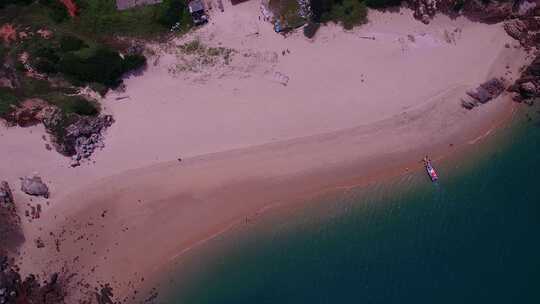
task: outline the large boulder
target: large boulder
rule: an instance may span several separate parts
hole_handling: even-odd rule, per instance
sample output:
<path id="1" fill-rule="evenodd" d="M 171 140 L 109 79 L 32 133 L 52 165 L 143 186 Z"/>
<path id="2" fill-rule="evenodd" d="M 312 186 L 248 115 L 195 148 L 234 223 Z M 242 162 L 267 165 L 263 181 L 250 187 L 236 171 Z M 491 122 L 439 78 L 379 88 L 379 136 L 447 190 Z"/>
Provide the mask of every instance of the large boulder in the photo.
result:
<path id="1" fill-rule="evenodd" d="M 8 183 L 6 181 L 2 181 L 1 183 L 0 181 L 0 205 L 12 205 L 14 202 L 13 196 L 10 188 Z"/>
<path id="2" fill-rule="evenodd" d="M 21 190 L 27 194 L 34 196 L 41 196 L 47 198 L 49 197 L 49 190 L 46 184 L 42 181 L 41 177 L 40 177 L 36 175 L 35 176 L 29 177 L 25 177 L 21 178 Z"/>
<path id="3" fill-rule="evenodd" d="M 497 97 L 504 91 L 506 86 L 504 80 L 497 78 L 493 78 L 483 83 L 474 90 L 470 90 L 466 92 L 466 96 L 460 100 L 463 107 L 467 109 L 471 109 L 481 104 L 484 104 Z"/>

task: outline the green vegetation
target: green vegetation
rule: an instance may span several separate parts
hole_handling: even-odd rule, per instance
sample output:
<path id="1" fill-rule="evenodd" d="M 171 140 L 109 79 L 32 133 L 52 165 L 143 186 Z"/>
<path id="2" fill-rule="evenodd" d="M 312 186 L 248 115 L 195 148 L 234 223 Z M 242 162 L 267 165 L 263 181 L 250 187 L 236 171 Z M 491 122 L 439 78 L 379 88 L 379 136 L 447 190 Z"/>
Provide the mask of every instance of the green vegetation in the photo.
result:
<path id="1" fill-rule="evenodd" d="M 384 8 L 393 7 L 401 5 L 401 4 L 403 0 L 365 0 L 365 3 L 367 7 L 378 9 Z"/>
<path id="2" fill-rule="evenodd" d="M 19 100 L 15 95 L 12 89 L 8 88 L 0 87 L 0 118 L 4 118 L 12 111 L 13 107 L 17 106 L 19 104 Z"/>
<path id="3" fill-rule="evenodd" d="M 45 100 L 63 110 L 63 113 L 68 114 L 74 113 L 79 115 L 88 116 L 94 116 L 100 113 L 100 106 L 97 102 L 88 100 L 80 96 L 74 95 L 76 96 L 66 95 L 58 92 L 54 92 L 44 96 L 43 96 Z"/>
<path id="4" fill-rule="evenodd" d="M 344 28 L 349 29 L 367 22 L 367 7 L 378 9 L 401 5 L 402 0 L 311 0 L 312 17 L 312 21 L 316 23 L 336 22 L 341 24 Z"/>
<path id="5" fill-rule="evenodd" d="M 303 32 L 304 30 L 304 35 L 308 38 L 313 38 L 316 33 L 316 32 L 320 26 L 320 24 L 319 23 L 311 22 L 311 21 L 304 27 Z"/>
<path id="6" fill-rule="evenodd" d="M 82 96 L 74 95 L 77 91 L 73 88 L 58 88 L 52 87 L 48 81 L 30 78 L 21 78 L 21 86 L 15 89 L 0 87 L 0 118 L 6 118 L 13 111 L 15 107 L 19 105 L 21 101 L 31 98 L 39 98 L 44 100 L 50 104 L 57 106 L 66 114 L 70 114 L 74 113 L 79 115 L 88 116 L 93 116 L 99 114 L 100 110 L 100 106 L 97 102 L 88 100 Z"/>
<path id="7" fill-rule="evenodd" d="M 5 7 L 9 5 L 26 5 L 30 4 L 33 0 L 0 0 L 0 9 Z"/>
<path id="8" fill-rule="evenodd" d="M 50 18 L 56 22 L 61 22 L 66 20 L 70 17 L 68 13 L 65 6 L 58 0 L 40 0 L 40 4 L 47 7 Z"/>
<path id="9" fill-rule="evenodd" d="M 65 53 L 58 62 L 58 71 L 76 81 L 85 83 L 90 82 L 94 82 L 101 83 L 110 87 L 114 87 L 120 84 L 122 75 L 130 69 L 137 68 L 145 64 L 146 61 L 142 55 L 133 55 L 127 63 L 117 52 L 107 48 L 101 47 L 93 47 L 91 48 L 84 48 L 78 51 Z"/>
<path id="10" fill-rule="evenodd" d="M 17 80 L 17 88 L 0 88 L 0 117 L 6 118 L 21 101 L 31 98 L 40 98 L 51 104 L 59 107 L 64 115 L 68 116 L 73 113 L 80 115 L 97 115 L 100 111 L 99 104 L 76 94 L 79 86 L 89 85 L 93 89 L 103 95 L 110 88 L 120 84 L 122 75 L 147 64 L 144 55 L 129 53 L 123 57 L 116 49 L 125 50 L 130 44 L 118 43 L 117 35 L 141 38 L 156 37 L 169 32 L 170 27 L 162 22 L 164 14 L 174 5 L 180 8 L 178 15 L 170 17 L 170 22 L 181 22 L 184 28 L 189 28 L 192 20 L 185 18 L 187 10 L 182 1 L 178 6 L 178 0 L 167 0 L 162 4 L 118 11 L 113 0 L 76 0 L 80 15 L 72 19 L 63 4 L 57 0 L 0 0 L 0 24 L 9 23 L 26 37 L 8 45 L 0 42 L 0 68 L 11 72 Z M 48 75 L 45 79 L 26 75 L 28 66 L 41 74 Z M 21 62 L 22 54 L 27 58 L 26 65 Z M 37 31 L 42 29 L 48 30 L 50 34 Z"/>
<path id="11" fill-rule="evenodd" d="M 363 24 L 367 22 L 367 9 L 365 3 L 357 0 L 343 0 L 341 4 L 337 5 L 334 5 L 328 14 L 324 16 L 329 21 L 339 21 L 345 29 L 351 29 L 355 26 Z"/>
<path id="12" fill-rule="evenodd" d="M 192 19 L 190 15 L 185 0 L 164 0 L 162 4 L 158 8 L 157 20 L 161 24 L 169 28 L 171 28 L 178 23 L 184 28 L 188 28 L 192 26 Z"/>
<path id="13" fill-rule="evenodd" d="M 306 20 L 298 14 L 300 8 L 297 0 L 270 0 L 269 5 L 270 9 L 277 14 L 277 16 L 281 23 L 284 28 L 296 28 L 306 23 Z"/>
<path id="14" fill-rule="evenodd" d="M 341 23 L 344 28 L 349 29 L 353 28 L 355 26 L 363 24 L 367 22 L 367 10 L 365 2 L 361 0 L 312 0 L 311 5 L 313 13 L 313 21 L 322 23 L 331 22 Z"/>

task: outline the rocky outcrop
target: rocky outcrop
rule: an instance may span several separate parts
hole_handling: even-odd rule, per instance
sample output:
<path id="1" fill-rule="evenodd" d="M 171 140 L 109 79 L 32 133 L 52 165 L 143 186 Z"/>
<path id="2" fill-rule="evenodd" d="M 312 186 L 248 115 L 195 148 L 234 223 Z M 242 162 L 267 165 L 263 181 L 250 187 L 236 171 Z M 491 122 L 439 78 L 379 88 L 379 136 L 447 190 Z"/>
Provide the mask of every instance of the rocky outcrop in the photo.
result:
<path id="1" fill-rule="evenodd" d="M 83 116 L 72 114 L 67 117 L 57 108 L 52 107 L 45 110 L 43 117 L 43 123 L 46 129 L 53 139 L 54 146 L 57 151 L 63 155 L 72 157 L 72 161 L 71 165 L 75 167 L 79 165 L 81 160 L 90 157 L 96 149 L 104 149 L 103 132 L 115 122 L 111 115 Z"/>
<path id="2" fill-rule="evenodd" d="M 11 114 L 10 120 L 17 125 L 21 127 L 26 127 L 30 126 L 35 125 L 42 122 L 43 116 L 43 109 L 49 106 L 44 100 L 36 98 L 32 98 L 23 101 Z"/>
<path id="3" fill-rule="evenodd" d="M 11 261 L 4 255 L 0 255 L 0 303 L 5 304 L 27 303 L 46 304 L 60 304 L 64 303 L 65 291 L 57 273 L 52 274 L 47 282 L 40 283 L 36 277 L 31 274 L 23 280 L 16 267 L 13 267 Z"/>
<path id="4" fill-rule="evenodd" d="M 71 166 L 75 167 L 79 165 L 81 160 L 88 158 L 93 154 L 95 150 L 104 148 L 104 145 L 102 132 L 113 124 L 114 120 L 111 115 L 102 115 L 95 117 L 78 117 L 76 121 L 66 127 L 65 132 L 60 145 L 57 145 L 57 150 L 65 155 L 72 156 L 72 161 Z"/>
<path id="5" fill-rule="evenodd" d="M 6 181 L 2 181 L 1 183 L 0 181 L 0 205 L 7 206 L 13 205 L 14 201 L 12 193 L 8 183 Z"/>
<path id="6" fill-rule="evenodd" d="M 41 177 L 40 177 L 36 175 L 35 176 L 29 177 L 25 177 L 21 178 L 21 190 L 25 193 L 34 196 L 41 196 L 45 198 L 49 198 L 49 190 L 46 184 L 42 181 Z"/>
<path id="7" fill-rule="evenodd" d="M 514 19 L 509 21 L 504 24 L 504 28 L 508 35 L 517 40 L 522 40 L 527 33 L 526 25 L 525 22 L 519 19 Z"/>
<path id="8" fill-rule="evenodd" d="M 439 0 L 409 0 L 409 5 L 414 11 L 413 16 L 417 19 L 421 21 L 426 24 L 428 24 L 437 12 L 438 4 L 443 1 Z"/>
<path id="9" fill-rule="evenodd" d="M 475 107 L 488 102 L 493 99 L 497 97 L 504 91 L 506 86 L 504 81 L 502 79 L 494 78 L 489 80 L 482 84 L 474 90 L 468 91 L 466 96 L 462 98 L 462 106 L 467 109 L 471 109 Z"/>
<path id="10" fill-rule="evenodd" d="M 528 104 L 532 104 L 534 99 L 540 97 L 540 53 L 531 64 L 525 69 L 520 77 L 508 90 L 514 93 L 513 99 L 518 102 L 524 102 Z"/>
<path id="11" fill-rule="evenodd" d="M 505 20 L 509 18 L 513 13 L 513 1 L 508 1 L 504 2 L 496 1 L 468 0 L 470 1 L 465 1 L 462 10 L 462 14 L 467 17 L 471 19 L 476 20 L 483 22 L 490 23 L 497 23 Z"/>
<path id="12" fill-rule="evenodd" d="M 523 16 L 518 18 L 507 21 L 504 25 L 504 28 L 508 35 L 520 42 L 520 44 L 526 48 L 529 48 L 540 45 L 540 16 Z"/>
<path id="13" fill-rule="evenodd" d="M 424 23 L 428 24 L 436 13 L 444 13 L 452 16 L 463 15 L 473 20 L 491 23 L 499 22 L 508 19 L 514 12 L 514 4 L 510 1 L 506 2 L 474 0 L 407 0 L 407 5 L 414 11 L 413 16 Z"/>

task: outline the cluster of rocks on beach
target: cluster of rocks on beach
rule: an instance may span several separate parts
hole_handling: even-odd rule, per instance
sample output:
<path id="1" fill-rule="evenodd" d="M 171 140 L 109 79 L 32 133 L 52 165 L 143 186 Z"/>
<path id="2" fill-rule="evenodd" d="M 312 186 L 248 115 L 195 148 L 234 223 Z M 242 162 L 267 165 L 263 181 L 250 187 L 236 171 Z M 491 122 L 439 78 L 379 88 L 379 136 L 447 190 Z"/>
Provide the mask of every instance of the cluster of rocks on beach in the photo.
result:
<path id="1" fill-rule="evenodd" d="M 65 134 L 61 143 L 57 143 L 57 150 L 60 150 L 62 154 L 67 155 L 72 157 L 71 167 L 75 167 L 80 165 L 81 160 L 87 159 L 98 149 L 103 149 L 105 146 L 102 132 L 113 124 L 114 120 L 111 115 L 102 115 L 95 117 L 80 117 L 77 121 L 65 128 Z"/>
<path id="2" fill-rule="evenodd" d="M 12 189 L 7 181 L 0 181 L 0 234 L 2 238 L 0 245 L 0 304 L 18 304 L 22 303 L 45 304 L 91 303 L 104 304 L 124 303 L 128 301 L 147 304 L 154 303 L 157 297 L 157 290 L 153 287 L 143 300 L 135 301 L 133 296 L 139 293 L 135 286 L 129 285 L 132 290 L 132 296 L 120 299 L 114 295 L 113 289 L 109 283 L 90 284 L 85 281 L 85 274 L 80 272 L 74 273 L 67 263 L 56 271 L 51 271 L 41 276 L 32 274 L 23 277 L 12 255 L 18 251 L 20 245 L 25 241 L 17 208 L 21 204 L 16 204 Z M 21 177 L 21 191 L 31 196 L 49 197 L 49 189 L 39 176 Z M 54 245 L 57 252 L 61 251 L 61 243 L 67 240 L 63 234 L 70 232 L 63 228 L 61 233 L 48 232 L 54 239 Z M 32 241 L 39 250 L 48 246 L 48 240 L 39 237 Z M 76 230 L 77 235 L 81 234 L 81 230 Z M 75 231 L 71 231 L 71 235 L 75 235 Z M 73 300 L 73 292 L 77 294 Z"/>
<path id="3" fill-rule="evenodd" d="M 528 51 L 536 50 L 535 59 L 523 71 L 521 75 L 513 84 L 509 85 L 502 79 L 492 79 L 480 85 L 474 90 L 469 91 L 462 99 L 461 103 L 464 108 L 470 109 L 494 99 L 505 90 L 511 92 L 513 101 L 526 103 L 532 105 L 535 99 L 540 97 L 540 56 L 539 52 L 540 46 L 540 2 L 529 0 L 520 0 L 503 2 L 474 0 L 467 1 L 457 0 L 408 0 L 406 4 L 414 10 L 414 17 L 427 25 L 438 12 L 452 16 L 462 15 L 470 19 L 488 23 L 504 22 L 503 26 L 508 35 L 518 41 L 521 47 Z"/>
<path id="4" fill-rule="evenodd" d="M 64 113 L 58 108 L 48 104 L 44 101 L 39 99 L 30 99 L 23 102 L 13 113 L 9 121 L 12 123 L 22 127 L 26 127 L 41 123 L 45 126 L 45 130 L 50 135 L 54 149 L 61 154 L 72 158 L 71 166 L 75 167 L 80 165 L 82 160 L 87 159 L 97 150 L 105 147 L 104 143 L 103 132 L 115 122 L 111 115 L 86 116 L 71 114 L 66 118 Z"/>
<path id="5" fill-rule="evenodd" d="M 471 109 L 482 104 L 484 104 L 497 97 L 505 90 L 506 86 L 504 79 L 492 78 L 479 86 L 473 90 L 469 90 L 465 96 L 461 100 L 463 107 L 467 109 Z"/>

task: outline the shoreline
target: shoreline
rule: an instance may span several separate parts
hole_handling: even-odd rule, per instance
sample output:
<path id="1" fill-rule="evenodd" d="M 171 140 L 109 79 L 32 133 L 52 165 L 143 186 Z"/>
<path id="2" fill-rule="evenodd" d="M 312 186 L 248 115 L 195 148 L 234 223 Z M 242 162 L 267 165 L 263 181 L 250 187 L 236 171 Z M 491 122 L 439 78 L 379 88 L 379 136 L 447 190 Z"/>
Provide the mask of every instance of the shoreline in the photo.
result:
<path id="1" fill-rule="evenodd" d="M 180 271 L 170 271 L 171 266 L 176 269 L 187 260 L 192 259 L 203 250 L 203 255 L 196 258 L 200 260 L 213 257 L 229 246 L 226 239 L 235 239 L 238 233 L 246 237 L 251 234 L 248 227 L 256 224 L 260 219 L 268 225 L 272 222 L 274 217 L 281 217 L 285 214 L 300 212 L 309 208 L 313 202 L 319 202 L 323 198 L 341 196 L 350 191 L 360 191 L 365 194 L 371 192 L 373 186 L 380 187 L 401 188 L 405 185 L 395 185 L 394 182 L 401 177 L 412 174 L 416 178 L 424 176 L 426 186 L 431 184 L 419 161 L 414 161 L 412 155 L 409 160 L 391 168 L 390 172 L 359 177 L 344 184 L 329 185 L 315 192 L 307 193 L 299 197 L 270 204 L 241 218 L 225 227 L 199 239 L 173 256 L 153 271 L 158 275 L 142 287 L 146 290 L 157 286 L 158 290 L 165 290 L 165 296 L 169 296 L 170 284 L 176 284 L 185 280 L 190 280 Z M 505 128 L 512 128 L 512 124 L 516 123 L 515 117 L 518 113 L 520 107 L 509 100 L 504 110 L 500 109 L 496 115 L 489 123 L 484 122 L 485 127 L 467 137 L 469 139 L 452 146 L 441 144 L 435 155 L 434 160 L 439 167 L 449 167 L 448 162 L 467 159 L 463 168 L 454 168 L 449 174 L 456 174 L 456 171 L 467 170 L 490 146 L 499 144 L 499 139 L 493 139 L 502 132 L 513 132 Z M 397 189 L 398 193 L 404 189 Z M 200 265 L 205 263 L 199 261 Z"/>
<path id="2" fill-rule="evenodd" d="M 144 176 L 141 180 L 127 187 L 133 188 L 143 184 L 152 189 L 155 185 L 155 173 L 163 177 L 181 170 L 182 166 L 175 163 L 162 164 L 148 168 L 135 170 L 106 179 L 75 195 L 82 194 L 88 198 L 85 204 L 80 204 L 84 209 L 77 210 L 73 208 L 65 210 L 66 221 L 60 227 L 80 226 L 86 220 L 97 221 L 104 209 L 108 213 L 103 222 L 107 227 L 100 229 L 87 229 L 86 234 L 112 235 L 117 234 L 107 224 L 109 217 L 113 218 L 113 227 L 121 227 L 139 229 L 134 233 L 121 229 L 130 236 L 118 237 L 118 241 L 124 239 L 122 247 L 115 250 L 111 246 L 113 242 L 109 237 L 95 239 L 96 246 L 101 248 L 101 253 L 95 258 L 90 255 L 84 258 L 77 253 L 78 245 L 68 246 L 67 252 L 62 243 L 62 251 L 57 261 L 70 261 L 69 257 L 79 256 L 80 260 L 71 266 L 73 270 L 83 265 L 78 272 L 85 272 L 85 265 L 93 265 L 98 258 L 103 259 L 107 256 L 117 261 L 99 263 L 104 271 L 97 270 L 94 274 L 97 281 L 103 281 L 108 277 L 118 278 L 119 273 L 125 274 L 126 280 L 119 280 L 133 282 L 144 276 L 144 283 L 139 287 L 145 289 L 158 284 L 159 279 L 171 263 L 181 259 L 184 254 L 190 254 L 190 250 L 229 231 L 234 229 L 246 221 L 250 221 L 264 215 L 265 211 L 296 206 L 321 195 L 350 188 L 362 187 L 394 178 L 404 173 L 419 170 L 421 166 L 418 161 L 418 156 L 423 154 L 413 150 L 380 157 L 378 161 L 388 160 L 390 164 L 386 167 L 374 166 L 358 175 L 359 168 L 367 169 L 366 163 L 353 164 L 353 169 L 348 169 L 344 167 L 323 168 L 321 172 L 311 172 L 290 176 L 286 181 L 287 186 L 282 184 L 275 185 L 267 181 L 263 187 L 257 186 L 255 190 L 250 189 L 249 193 L 238 196 L 232 193 L 247 184 L 245 180 L 239 181 L 225 187 L 232 188 L 225 191 L 218 191 L 220 195 L 233 196 L 227 198 L 227 201 L 260 195 L 266 195 L 272 197 L 253 206 L 234 206 L 242 210 L 235 210 L 234 215 L 223 217 L 212 225 L 207 225 L 207 229 L 198 228 L 198 235 L 178 241 L 178 245 L 168 249 L 169 254 L 163 254 L 158 258 L 153 258 L 154 262 L 147 261 L 143 268 L 140 260 L 136 262 L 132 261 L 127 263 L 131 265 L 135 264 L 139 265 L 136 273 L 127 274 L 128 265 L 124 265 L 120 269 L 113 265 L 125 263 L 122 252 L 134 252 L 149 246 L 155 242 L 160 244 L 168 242 L 155 239 L 176 231 L 182 231 L 182 227 L 152 228 L 159 231 L 153 232 L 152 236 L 130 249 L 133 245 L 125 244 L 127 240 L 135 241 L 135 235 L 142 233 L 140 229 L 145 229 L 153 221 L 148 219 L 141 222 L 135 218 L 143 215 L 148 212 L 154 212 L 150 217 L 163 217 L 166 209 L 168 214 L 173 210 L 192 210 L 195 206 L 187 207 L 175 206 L 174 199 L 170 195 L 178 190 L 168 189 L 168 193 L 161 197 L 155 198 L 153 202 L 147 202 L 153 195 L 146 195 L 141 199 L 142 192 L 133 196 L 123 197 L 114 193 L 122 192 L 126 185 L 117 182 L 127 175 L 132 176 Z M 476 132 L 454 134 L 437 144 L 432 153 L 435 161 L 445 161 L 471 146 L 470 140 L 481 137 L 488 132 L 509 121 L 513 115 L 514 105 L 508 100 L 496 100 L 497 105 L 489 117 L 479 121 L 475 120 L 469 122 L 476 127 L 483 124 L 483 128 L 475 128 Z M 162 204 L 157 210 L 133 211 L 132 207 L 126 206 L 129 200 L 133 201 L 140 199 L 143 203 Z M 182 163 L 187 163 L 201 161 L 210 161 L 224 153 L 218 153 L 199 157 L 194 160 L 183 160 Z M 120 205 L 120 210 L 112 211 L 110 201 L 104 201 L 98 197 L 103 196 L 113 199 L 116 195 L 116 204 Z M 112 185 L 112 192 L 99 194 L 97 198 L 94 194 L 97 188 L 103 189 L 104 185 Z M 244 150 L 256 149 L 267 150 L 272 144 L 227 152 L 231 154 L 240 153 Z M 121 293 L 126 291 L 124 284 L 120 283 L 114 288 Z M 177 221 L 186 220 L 185 216 L 173 216 Z M 170 224 L 171 220 L 162 220 L 158 222 Z M 56 256 L 52 251 L 45 255 Z M 280 191 L 279 195 L 272 194 L 273 191 Z M 131 256 L 137 260 L 144 257 Z M 161 190 L 154 194 L 164 194 Z M 481 138 L 480 145 L 485 140 Z M 459 143 L 456 138 L 462 139 Z M 453 142 L 452 148 L 448 145 Z M 307 139 L 296 139 L 300 141 Z M 115 220 L 117 216 L 121 218 Z M 79 225 L 75 219 L 79 220 Z M 46 232 L 48 227 L 44 227 Z"/>

